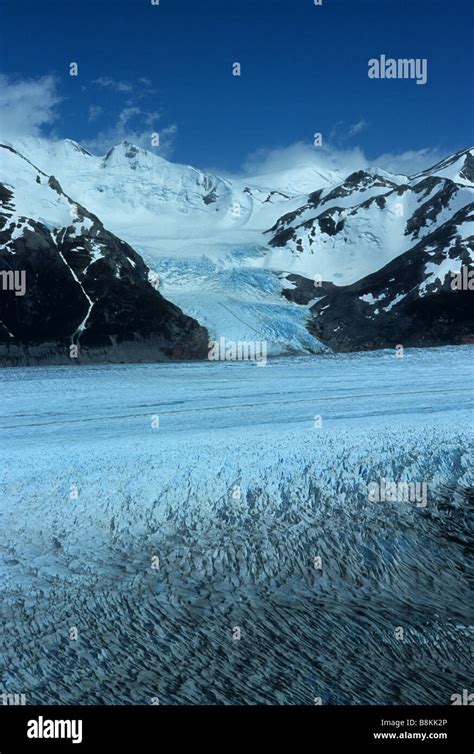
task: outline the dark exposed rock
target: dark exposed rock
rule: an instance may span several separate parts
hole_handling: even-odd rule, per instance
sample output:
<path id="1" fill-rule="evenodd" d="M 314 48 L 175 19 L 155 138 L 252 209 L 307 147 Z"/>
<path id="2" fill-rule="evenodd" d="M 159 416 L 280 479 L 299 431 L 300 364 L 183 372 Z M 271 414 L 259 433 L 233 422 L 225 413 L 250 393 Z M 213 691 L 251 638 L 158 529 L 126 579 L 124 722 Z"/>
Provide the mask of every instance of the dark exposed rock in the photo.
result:
<path id="1" fill-rule="evenodd" d="M 466 156 L 463 169 L 460 172 L 460 176 L 466 180 L 474 183 L 474 155 L 469 152 Z"/>
<path id="2" fill-rule="evenodd" d="M 344 219 L 336 220 L 334 216 L 339 211 L 337 207 L 335 212 L 332 210 L 328 210 L 320 215 L 319 215 L 317 219 L 321 232 L 331 236 L 335 235 L 341 231 L 344 227 Z"/>
<path id="3" fill-rule="evenodd" d="M 217 201 L 217 192 L 215 187 L 214 189 L 202 198 L 204 203 L 208 205 Z"/>
<path id="4" fill-rule="evenodd" d="M 323 189 L 319 190 L 311 193 L 308 198 L 308 204 L 315 206 L 317 206 L 320 202 L 323 195 Z"/>
<path id="5" fill-rule="evenodd" d="M 295 287 L 282 289 L 282 294 L 287 300 L 300 305 L 306 305 L 311 301 L 319 297 L 323 297 L 326 293 L 336 287 L 333 283 L 322 281 L 315 281 L 296 274 L 285 274 L 282 278 L 290 283 Z"/>
<path id="6" fill-rule="evenodd" d="M 282 247 L 286 245 L 290 239 L 296 238 L 296 234 L 293 228 L 288 228 L 276 234 L 270 243 L 271 246 Z"/>
<path id="7" fill-rule="evenodd" d="M 458 188 L 455 183 L 448 180 L 434 178 L 423 181 L 414 188 L 415 192 L 425 191 L 426 195 L 430 195 L 435 187 L 439 190 L 426 202 L 419 207 L 408 220 L 406 226 L 405 235 L 411 235 L 416 239 L 421 228 L 427 226 L 429 222 L 434 222 L 442 210 L 448 206 L 450 201 L 457 192 Z"/>
<path id="8" fill-rule="evenodd" d="M 273 190 L 275 191 L 270 191 L 263 203 L 270 203 L 273 198 L 276 197 L 289 198 L 287 194 L 285 194 L 280 191 L 277 191 Z"/>
<path id="9" fill-rule="evenodd" d="M 349 196 L 356 191 L 361 192 L 375 187 L 379 188 L 383 188 L 389 191 L 397 187 L 396 183 L 384 177 L 361 170 L 352 174 L 340 185 L 325 195 L 321 202 L 322 204 L 344 197 Z"/>

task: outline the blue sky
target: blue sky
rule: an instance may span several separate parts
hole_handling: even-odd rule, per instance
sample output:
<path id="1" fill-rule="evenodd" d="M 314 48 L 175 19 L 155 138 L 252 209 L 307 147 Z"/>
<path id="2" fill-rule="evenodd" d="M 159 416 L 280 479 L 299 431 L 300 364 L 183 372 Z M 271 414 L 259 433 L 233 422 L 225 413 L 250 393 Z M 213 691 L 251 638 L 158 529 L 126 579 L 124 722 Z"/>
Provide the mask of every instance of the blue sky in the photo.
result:
<path id="1" fill-rule="evenodd" d="M 313 149 L 313 133 L 321 132 L 324 147 L 337 155 L 361 153 L 367 161 L 380 159 L 393 168 L 431 161 L 473 143 L 473 13 L 471 0 L 322 0 L 322 6 L 314 6 L 314 0 L 161 0 L 157 7 L 148 0 L 2 0 L 0 15 L 1 122 L 0 128 L 75 139 L 100 154 L 124 137 L 148 147 L 152 131 L 160 133 L 161 145 L 158 153 L 174 161 L 232 172 L 295 159 Z M 418 86 L 414 80 L 369 80 L 368 60 L 383 54 L 396 58 L 428 58 L 428 82 Z M 69 76 L 69 63 L 78 62 L 79 76 Z M 241 77 L 232 76 L 232 63 L 241 63 Z"/>

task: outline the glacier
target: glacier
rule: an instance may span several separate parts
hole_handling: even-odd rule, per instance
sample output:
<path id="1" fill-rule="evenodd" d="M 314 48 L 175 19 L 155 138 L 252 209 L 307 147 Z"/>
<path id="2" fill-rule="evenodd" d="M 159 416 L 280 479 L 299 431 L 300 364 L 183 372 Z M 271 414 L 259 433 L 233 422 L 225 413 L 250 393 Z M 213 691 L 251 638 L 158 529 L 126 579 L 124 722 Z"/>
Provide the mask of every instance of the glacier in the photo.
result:
<path id="1" fill-rule="evenodd" d="M 270 358 L 263 369 L 252 363 L 199 363 L 45 367 L 1 370 L 3 382 L 0 559 L 2 602 L 0 642 L 2 693 L 25 693 L 28 704 L 443 704 L 469 686 L 469 644 L 472 634 L 467 555 L 472 542 L 469 515 L 473 487 L 472 440 L 472 346 L 406 350 L 402 359 L 393 351 Z M 369 483 L 381 479 L 428 483 L 428 504 L 369 500 Z"/>
<path id="2" fill-rule="evenodd" d="M 40 216 L 45 227 L 68 227 L 73 222 L 76 234 L 82 229 L 73 206 L 78 197 L 116 236 L 136 250 L 146 263 L 163 296 L 207 329 L 210 339 L 267 341 L 270 355 L 302 353 L 315 354 L 356 343 L 355 348 L 393 346 L 389 318 L 378 318 L 379 341 L 370 335 L 372 313 L 356 307 L 357 327 L 366 336 L 361 345 L 346 322 L 332 326 L 332 309 L 320 322 L 309 306 L 318 298 L 316 286 L 314 300 L 302 305 L 284 295 L 287 274 L 328 282 L 344 290 L 344 304 L 351 299 L 346 288 L 368 277 L 367 286 L 377 285 L 370 276 L 408 253 L 416 268 L 406 275 L 415 300 L 434 294 L 447 282 L 449 272 L 472 263 L 471 215 L 474 196 L 472 166 L 474 149 L 465 149 L 415 177 L 397 175 L 372 167 L 344 176 L 337 170 L 323 170 L 316 161 L 271 174 L 252 176 L 219 176 L 194 167 L 170 163 L 157 154 L 124 141 L 110 149 L 104 157 L 95 156 L 72 140 L 57 141 L 21 136 L 0 149 L 0 171 L 7 187 L 15 188 L 16 215 L 8 214 L 8 222 L 18 224 L 13 233 L 27 233 L 26 220 Z M 404 316 L 406 289 L 391 307 L 402 302 L 398 324 L 408 338 L 404 345 L 439 345 L 472 342 L 471 324 L 456 333 L 455 317 L 468 319 L 462 295 L 446 304 L 448 316 L 434 312 L 441 335 L 422 337 L 427 305 L 422 301 L 419 311 Z M 46 187 L 31 179 L 32 166 L 54 176 L 67 196 L 53 202 Z M 424 271 L 418 264 L 420 257 L 444 252 L 447 244 L 451 251 L 436 280 L 430 266 Z M 407 332 L 406 319 L 414 332 Z"/>

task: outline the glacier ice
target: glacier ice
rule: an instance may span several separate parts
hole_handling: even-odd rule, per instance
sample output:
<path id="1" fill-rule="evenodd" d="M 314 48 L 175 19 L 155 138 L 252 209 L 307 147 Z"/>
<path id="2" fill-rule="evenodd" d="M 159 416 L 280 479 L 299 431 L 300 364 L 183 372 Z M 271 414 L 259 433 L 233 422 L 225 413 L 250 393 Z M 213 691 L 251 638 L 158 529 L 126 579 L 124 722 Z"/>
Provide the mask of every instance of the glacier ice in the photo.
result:
<path id="1" fill-rule="evenodd" d="M 163 703 L 312 704 L 315 696 L 330 704 L 447 704 L 452 693 L 467 686 L 470 627 L 467 555 L 470 540 L 468 505 L 473 486 L 468 427 L 472 349 L 468 347 L 407 350 L 404 359 L 396 359 L 393 352 L 270 359 L 263 369 L 249 363 L 59 367 L 1 370 L 5 384 L 2 427 L 7 452 L 2 471 L 0 560 L 3 608 L 0 648 L 3 659 L 1 691 L 27 694 L 27 703 L 150 704 L 153 697 Z M 380 477 L 402 481 L 425 480 L 429 484 L 428 504 L 370 500 L 368 484 Z"/>

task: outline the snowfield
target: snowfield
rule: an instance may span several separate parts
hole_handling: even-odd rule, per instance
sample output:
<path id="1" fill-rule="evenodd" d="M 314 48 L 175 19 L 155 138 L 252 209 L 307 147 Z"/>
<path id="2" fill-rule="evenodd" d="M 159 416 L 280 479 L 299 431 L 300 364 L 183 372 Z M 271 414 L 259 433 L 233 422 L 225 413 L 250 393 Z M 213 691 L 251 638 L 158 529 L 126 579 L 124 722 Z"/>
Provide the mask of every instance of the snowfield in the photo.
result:
<path id="1" fill-rule="evenodd" d="M 1 692 L 26 694 L 28 703 L 178 704 L 183 703 L 347 704 L 449 704 L 451 695 L 469 687 L 470 598 L 467 585 L 468 501 L 473 485 L 469 430 L 472 407 L 472 347 L 407 350 L 402 360 L 387 352 L 270 359 L 264 368 L 252 363 L 200 363 L 160 365 L 56 367 L 4 370 L 2 426 L 3 446 L 0 555 L 2 599 L 0 650 L 2 657 Z M 369 502 L 368 484 L 379 479 L 428 483 L 427 506 L 411 501 Z"/>

